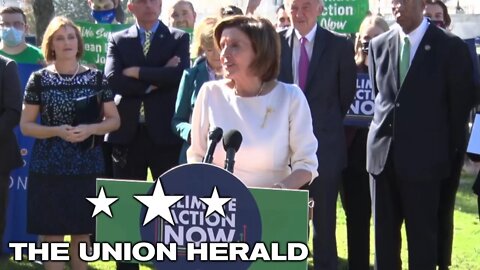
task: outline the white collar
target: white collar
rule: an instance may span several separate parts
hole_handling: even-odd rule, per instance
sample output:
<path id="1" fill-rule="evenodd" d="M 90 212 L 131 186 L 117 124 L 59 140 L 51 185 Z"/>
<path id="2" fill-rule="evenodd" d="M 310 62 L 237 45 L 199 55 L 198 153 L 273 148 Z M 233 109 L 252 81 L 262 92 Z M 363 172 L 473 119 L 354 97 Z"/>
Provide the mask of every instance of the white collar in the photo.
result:
<path id="1" fill-rule="evenodd" d="M 420 44 L 421 41 L 424 35 L 427 30 L 429 24 L 427 19 L 424 17 L 422 21 L 419 26 L 408 34 L 404 33 L 402 28 L 400 26 L 399 31 L 401 40 L 403 40 L 407 36 L 409 39 L 411 45 L 414 46 Z"/>
<path id="2" fill-rule="evenodd" d="M 308 40 L 309 43 L 313 41 L 315 38 L 316 33 L 317 29 L 317 24 L 315 24 L 315 25 L 310 31 L 307 35 L 303 36 Z M 302 35 L 297 31 L 299 30 L 295 29 L 295 35 L 299 41 L 302 37 Z"/>

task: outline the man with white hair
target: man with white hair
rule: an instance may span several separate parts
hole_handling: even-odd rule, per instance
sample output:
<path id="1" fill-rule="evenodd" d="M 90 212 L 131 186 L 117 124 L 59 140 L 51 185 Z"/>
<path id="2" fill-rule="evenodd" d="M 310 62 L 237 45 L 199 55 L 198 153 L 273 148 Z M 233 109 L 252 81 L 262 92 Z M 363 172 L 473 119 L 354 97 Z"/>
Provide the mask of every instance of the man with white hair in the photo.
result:
<path id="1" fill-rule="evenodd" d="M 293 26 L 279 32 L 282 48 L 281 57 L 281 69 L 278 77 L 280 81 L 298 84 L 303 91 L 308 101 L 312 114 L 314 133 L 318 141 L 317 157 L 319 165 L 318 170 L 319 176 L 309 185 L 310 197 L 314 199 L 313 220 L 313 244 L 314 266 L 315 270 L 322 269 L 336 270 L 338 262 L 335 231 L 336 227 L 336 205 L 342 170 L 347 166 L 347 159 L 346 142 L 343 125 L 343 120 L 354 97 L 356 86 L 356 67 L 354 61 L 354 55 L 353 44 L 340 35 L 330 32 L 319 26 L 316 19 L 323 13 L 324 5 L 323 0 L 286 0 L 284 4 Z"/>

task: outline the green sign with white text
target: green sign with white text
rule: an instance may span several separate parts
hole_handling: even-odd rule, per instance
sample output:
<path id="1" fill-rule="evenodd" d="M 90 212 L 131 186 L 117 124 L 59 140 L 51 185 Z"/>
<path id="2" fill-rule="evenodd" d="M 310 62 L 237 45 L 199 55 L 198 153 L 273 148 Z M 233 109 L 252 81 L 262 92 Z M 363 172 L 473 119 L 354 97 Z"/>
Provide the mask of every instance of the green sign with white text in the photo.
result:
<path id="1" fill-rule="evenodd" d="M 210 165 L 190 164 L 175 168 L 166 173 L 155 183 L 140 181 L 127 181 L 103 179 L 97 179 L 97 190 L 103 189 L 109 198 L 119 198 L 111 207 L 112 218 L 102 213 L 97 218 L 96 241 L 113 245 L 120 243 L 132 243 L 175 244 L 177 258 L 172 261 L 154 259 L 150 261 L 158 269 L 180 270 L 199 269 L 214 270 L 218 269 L 291 270 L 306 270 L 308 250 L 306 246 L 308 234 L 308 191 L 252 188 L 247 188 L 237 179 L 223 169 Z M 211 255 L 213 247 L 208 246 L 209 253 L 201 255 L 198 250 L 193 260 L 187 260 L 192 247 L 186 244 L 200 245 L 200 243 L 229 245 L 228 249 L 223 250 L 215 256 Z M 182 197 L 169 207 L 171 218 L 152 217 L 149 212 L 158 207 L 170 197 Z M 222 199 L 229 198 L 222 208 L 222 214 L 216 213 L 209 215 L 210 205 L 207 200 Z M 248 255 L 232 258 L 232 246 L 243 244 L 250 249 Z M 258 255 L 262 246 L 266 247 L 262 255 L 251 259 L 254 253 Z M 302 246 L 303 251 L 290 249 L 291 245 Z M 304 253 L 304 258 L 296 260 L 288 260 L 298 255 Z M 229 258 L 219 261 L 214 260 L 222 257 Z M 235 254 L 242 253 L 236 248 Z M 159 196 L 157 200 L 153 200 L 153 196 Z M 151 202 L 148 207 L 145 202 Z"/>
<path id="2" fill-rule="evenodd" d="M 324 28 L 341 33 L 354 33 L 358 32 L 359 27 L 362 21 L 366 16 L 369 8 L 368 0 L 324 0 L 324 10 L 322 14 L 318 19 L 319 24 Z"/>
<path id="3" fill-rule="evenodd" d="M 81 35 L 83 39 L 84 43 L 84 54 L 82 60 L 84 64 L 94 67 L 100 70 L 103 70 L 105 65 L 107 48 L 108 48 L 108 38 L 111 33 L 119 31 L 127 28 L 132 25 L 120 24 L 98 24 L 87 22 L 78 21 L 80 22 L 75 22 L 80 28 Z"/>

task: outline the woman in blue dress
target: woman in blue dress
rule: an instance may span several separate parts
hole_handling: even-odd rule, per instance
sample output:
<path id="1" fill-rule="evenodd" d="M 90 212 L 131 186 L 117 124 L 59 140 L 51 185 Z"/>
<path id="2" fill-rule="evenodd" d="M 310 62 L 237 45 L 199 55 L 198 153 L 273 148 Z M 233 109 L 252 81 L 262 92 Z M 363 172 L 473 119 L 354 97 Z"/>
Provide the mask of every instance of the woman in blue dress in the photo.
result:
<path id="1" fill-rule="evenodd" d="M 113 101 L 113 95 L 103 77 L 102 72 L 82 66 L 79 62 L 83 52 L 83 43 L 78 28 L 68 18 L 56 17 L 48 25 L 42 43 L 42 51 L 49 65 L 45 68 L 33 73 L 28 82 L 26 88 L 20 126 L 24 135 L 37 138 L 33 147 L 29 175 L 27 205 L 27 232 L 42 235 L 43 242 L 64 242 L 64 235 L 71 235 L 71 261 L 72 269 L 87 269 L 87 263 L 79 259 L 78 244 L 82 242 L 89 243 L 89 234 L 94 232 L 93 206 L 85 198 L 96 197 L 95 186 L 95 179 L 104 172 L 104 163 L 101 147 L 94 144 L 86 148 L 84 141 L 92 136 L 105 134 L 118 128 L 120 124 L 119 115 Z M 98 104 L 99 122 L 88 124 L 77 124 L 78 119 L 82 116 L 76 104 L 88 97 L 96 97 L 94 104 Z M 64 269 L 64 262 L 43 262 L 46 269 Z M 37 116 L 40 116 L 40 123 L 36 122 Z"/>

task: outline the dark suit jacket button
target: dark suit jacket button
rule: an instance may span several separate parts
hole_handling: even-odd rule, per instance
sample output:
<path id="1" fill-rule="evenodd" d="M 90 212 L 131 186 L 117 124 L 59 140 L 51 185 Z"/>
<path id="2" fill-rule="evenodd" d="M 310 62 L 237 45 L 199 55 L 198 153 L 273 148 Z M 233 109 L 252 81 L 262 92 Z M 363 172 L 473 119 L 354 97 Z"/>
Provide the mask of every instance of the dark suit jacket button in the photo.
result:
<path id="1" fill-rule="evenodd" d="M 397 102 L 395 105 L 397 108 L 400 107 L 400 103 Z"/>

